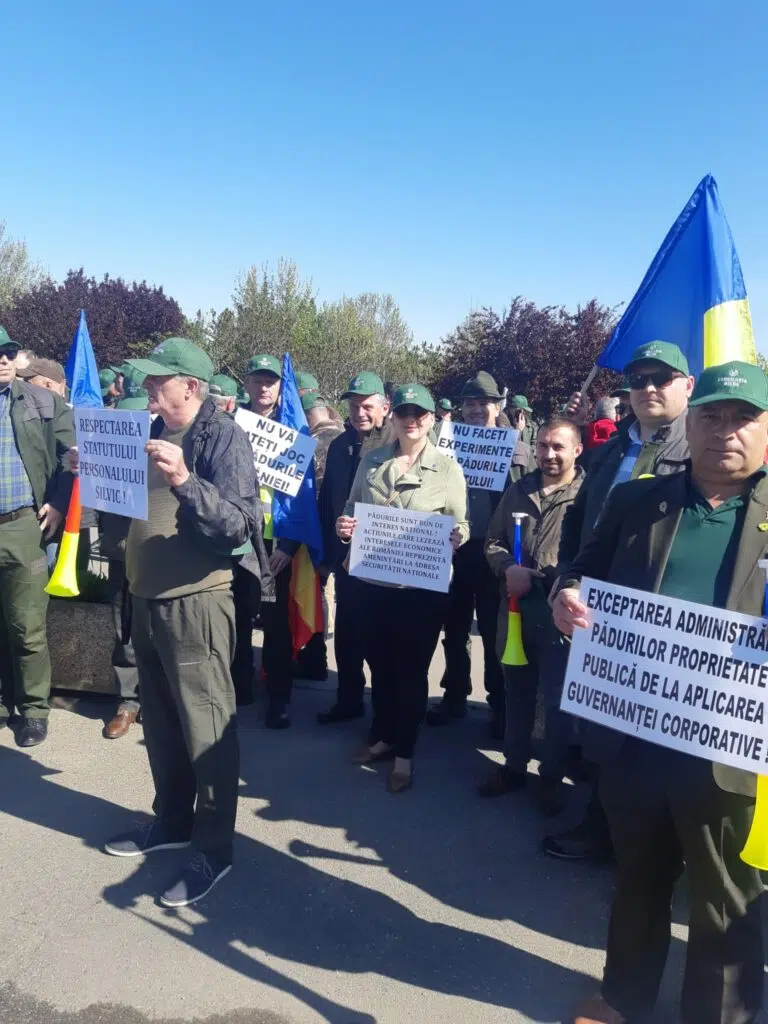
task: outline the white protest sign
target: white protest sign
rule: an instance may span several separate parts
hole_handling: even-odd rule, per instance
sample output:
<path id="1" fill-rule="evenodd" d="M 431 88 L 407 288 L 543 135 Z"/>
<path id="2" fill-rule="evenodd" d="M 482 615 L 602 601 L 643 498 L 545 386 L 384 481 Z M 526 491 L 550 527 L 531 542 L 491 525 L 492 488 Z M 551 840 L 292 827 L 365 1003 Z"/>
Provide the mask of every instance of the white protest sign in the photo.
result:
<path id="1" fill-rule="evenodd" d="M 296 495 L 311 464 L 317 441 L 311 437 L 291 428 L 247 410 L 238 409 L 234 419 L 246 433 L 253 450 L 255 463 L 260 483 L 292 496 Z"/>
<path id="2" fill-rule="evenodd" d="M 483 427 L 450 421 L 443 421 L 436 446 L 440 452 L 455 459 L 462 468 L 468 487 L 502 492 L 506 486 L 511 463 L 519 432 L 510 428 Z"/>
<path id="3" fill-rule="evenodd" d="M 455 517 L 391 507 L 356 503 L 354 514 L 357 521 L 351 545 L 349 574 L 359 578 L 404 585 L 446 593 L 449 589 L 452 558 L 450 534 L 455 524 Z"/>
<path id="4" fill-rule="evenodd" d="M 586 578 L 581 580 L 580 598 L 588 607 L 589 628 L 574 630 L 561 705 L 564 711 L 657 744 L 748 771 L 768 774 L 768 748 L 765 722 L 768 679 L 768 640 L 763 619 Z"/>
<path id="5" fill-rule="evenodd" d="M 150 416 L 149 411 L 136 411 L 87 408 L 74 409 L 79 463 L 81 499 L 82 506 L 146 521 L 148 514 L 147 471 L 148 456 L 145 451 L 145 444 L 149 438 Z"/>

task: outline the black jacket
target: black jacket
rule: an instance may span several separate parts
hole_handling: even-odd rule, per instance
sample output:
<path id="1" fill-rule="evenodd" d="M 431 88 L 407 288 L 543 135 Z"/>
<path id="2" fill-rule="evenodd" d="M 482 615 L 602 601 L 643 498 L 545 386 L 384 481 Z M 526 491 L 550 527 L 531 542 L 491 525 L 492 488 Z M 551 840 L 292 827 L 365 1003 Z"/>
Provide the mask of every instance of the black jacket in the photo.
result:
<path id="1" fill-rule="evenodd" d="M 218 552 L 230 554 L 261 581 L 262 600 L 272 600 L 273 584 L 262 536 L 262 512 L 252 450 L 245 433 L 230 416 L 220 411 L 209 397 L 203 404 L 183 442 L 184 459 L 191 475 L 185 483 L 172 489 L 179 500 L 179 533 L 187 535 L 197 543 L 209 544 Z M 151 425 L 150 438 L 158 438 L 166 425 L 159 415 Z"/>

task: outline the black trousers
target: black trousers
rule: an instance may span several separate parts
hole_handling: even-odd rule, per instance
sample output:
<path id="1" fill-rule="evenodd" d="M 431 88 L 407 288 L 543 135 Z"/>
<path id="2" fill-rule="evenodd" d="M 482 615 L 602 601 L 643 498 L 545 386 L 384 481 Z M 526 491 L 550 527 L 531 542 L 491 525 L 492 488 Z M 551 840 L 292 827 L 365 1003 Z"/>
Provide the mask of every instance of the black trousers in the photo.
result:
<path id="1" fill-rule="evenodd" d="M 108 559 L 108 591 L 110 596 L 115 639 L 111 660 L 120 700 L 118 709 L 138 712 L 140 706 L 138 688 L 138 671 L 131 637 L 132 623 L 132 601 L 127 582 L 124 561 L 117 559 Z"/>
<path id="2" fill-rule="evenodd" d="M 238 704 L 250 704 L 254 697 L 254 672 L 252 635 L 254 617 L 259 605 L 258 582 L 252 573 L 235 564 L 232 586 L 235 612 L 236 642 L 232 666 L 232 677 Z"/>
<path id="3" fill-rule="evenodd" d="M 686 1024 L 750 1024 L 757 1020 L 763 994 L 764 958 L 761 912 L 762 883 L 758 872 L 738 857 L 749 832 L 755 799 L 722 791 L 714 781 L 710 762 L 633 739 L 626 740 L 618 757 L 600 770 L 600 794 L 608 819 L 617 859 L 617 880 L 608 939 L 603 994 L 608 1003 L 634 1022 L 649 1014 L 655 1004 L 670 942 L 671 903 L 675 882 L 686 868 L 690 908 L 689 931 L 680 1020 Z"/>
<path id="4" fill-rule="evenodd" d="M 288 617 L 288 608 L 291 574 L 292 568 L 290 564 L 275 578 L 275 589 L 276 599 L 273 605 L 262 605 L 262 616 L 264 623 L 264 632 L 262 654 L 262 667 L 264 672 L 266 691 L 271 702 L 287 704 L 291 697 L 293 681 L 293 658 L 292 637 Z M 267 542 L 267 547 L 271 554 L 271 542 Z"/>
<path id="5" fill-rule="evenodd" d="M 447 595 L 415 588 L 394 588 L 361 581 L 360 603 L 364 624 L 365 657 L 371 667 L 372 685 L 373 724 L 371 731 L 372 742 L 381 741 L 394 746 L 395 756 L 412 759 L 417 735 L 426 710 L 428 695 L 428 671 L 438 640 L 445 614 Z"/>
<path id="6" fill-rule="evenodd" d="M 453 572 L 444 625 L 445 633 L 443 643 L 445 653 L 446 667 L 441 683 L 447 700 L 459 703 L 472 693 L 470 647 L 470 636 L 473 619 L 476 614 L 484 651 L 484 681 L 488 704 L 495 710 L 504 711 L 504 679 L 496 652 L 496 642 L 499 606 L 499 581 L 493 576 L 483 553 L 484 540 L 480 538 L 471 538 L 454 553 Z"/>
<path id="7" fill-rule="evenodd" d="M 363 704 L 366 681 L 363 668 L 365 659 L 364 648 L 362 602 L 367 583 L 349 575 L 341 566 L 335 574 L 336 609 L 334 631 L 334 646 L 337 668 L 337 703 L 344 707 L 357 707 Z"/>

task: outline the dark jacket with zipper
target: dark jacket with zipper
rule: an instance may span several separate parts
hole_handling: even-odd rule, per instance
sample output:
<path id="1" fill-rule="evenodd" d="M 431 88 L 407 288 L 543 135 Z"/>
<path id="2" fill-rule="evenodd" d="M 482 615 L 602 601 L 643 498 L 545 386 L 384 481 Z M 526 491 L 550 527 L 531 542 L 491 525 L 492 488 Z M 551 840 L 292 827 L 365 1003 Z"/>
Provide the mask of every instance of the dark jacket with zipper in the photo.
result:
<path id="1" fill-rule="evenodd" d="M 617 435 L 591 452 L 586 478 L 577 498 L 568 511 L 563 524 L 558 562 L 564 570 L 594 534 L 595 526 L 605 504 L 622 461 L 630 446 L 629 427 L 637 421 L 631 416 L 619 422 Z M 686 411 L 669 425 L 659 429 L 650 441 L 644 442 L 631 479 L 647 473 L 654 476 L 674 474 L 683 471 L 690 455 L 686 436 Z"/>
<path id="2" fill-rule="evenodd" d="M 179 532 L 195 543 L 208 544 L 219 553 L 229 554 L 261 581 L 261 600 L 274 600 L 272 580 L 262 534 L 262 513 L 252 449 L 244 432 L 231 417 L 220 411 L 209 397 L 204 402 L 183 442 L 184 459 L 191 475 L 183 484 L 172 489 L 179 501 Z M 166 424 L 159 415 L 150 426 L 150 438 L 159 438 Z"/>
<path id="3" fill-rule="evenodd" d="M 584 576 L 654 593 L 659 592 L 678 525 L 689 498 L 688 473 L 645 480 L 635 480 L 619 486 L 611 493 L 597 529 L 558 584 L 558 589 L 579 585 Z M 762 617 L 766 583 L 764 571 L 757 562 L 768 555 L 768 533 L 761 528 L 768 519 L 768 476 L 762 475 L 751 492 L 743 523 L 726 604 L 726 609 Z M 605 767 L 618 755 L 627 737 L 624 733 L 589 722 L 584 722 L 584 753 L 590 759 Z M 756 790 L 755 774 L 713 762 L 712 769 L 715 782 L 722 790 L 753 796 Z"/>
<path id="4" fill-rule="evenodd" d="M 68 405 L 55 393 L 17 378 L 10 386 L 10 416 L 17 448 L 25 467 L 32 489 L 36 510 L 48 503 L 62 514 L 66 514 L 72 487 L 73 475 L 62 468 L 62 458 L 75 443 L 73 414 Z"/>

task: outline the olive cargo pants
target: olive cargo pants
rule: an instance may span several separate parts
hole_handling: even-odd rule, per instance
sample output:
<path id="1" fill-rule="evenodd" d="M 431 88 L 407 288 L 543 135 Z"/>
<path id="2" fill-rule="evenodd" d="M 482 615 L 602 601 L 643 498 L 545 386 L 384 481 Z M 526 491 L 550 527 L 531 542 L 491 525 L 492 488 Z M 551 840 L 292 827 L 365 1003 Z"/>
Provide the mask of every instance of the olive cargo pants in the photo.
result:
<path id="1" fill-rule="evenodd" d="M 230 668 L 235 642 L 234 606 L 231 589 L 204 592 L 174 599 L 158 600 L 133 597 L 133 641 L 138 666 L 144 735 L 156 793 L 153 808 L 158 819 L 180 838 L 191 838 L 195 850 L 231 858 L 239 782 L 239 751 L 236 727 L 235 695 Z"/>

